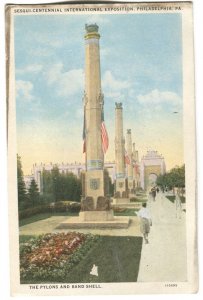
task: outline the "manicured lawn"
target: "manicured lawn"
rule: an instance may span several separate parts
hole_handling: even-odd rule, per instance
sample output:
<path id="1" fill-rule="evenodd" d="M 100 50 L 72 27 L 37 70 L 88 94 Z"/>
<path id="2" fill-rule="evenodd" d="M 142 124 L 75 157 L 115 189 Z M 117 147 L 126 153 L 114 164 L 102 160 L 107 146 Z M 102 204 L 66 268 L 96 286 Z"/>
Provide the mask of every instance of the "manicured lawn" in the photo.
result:
<path id="1" fill-rule="evenodd" d="M 34 222 L 46 219 L 50 217 L 51 215 L 48 213 L 43 213 L 35 215 L 34 215 L 30 217 L 23 219 L 19 221 L 19 226 L 23 226 Z"/>
<path id="2" fill-rule="evenodd" d="M 132 209 L 126 208 L 128 209 L 123 210 L 125 211 L 117 212 L 118 211 L 114 212 L 114 216 L 136 216 L 136 212 L 140 210 L 138 209 Z"/>
<path id="3" fill-rule="evenodd" d="M 31 239 L 33 239 L 37 237 L 34 235 L 20 235 L 19 238 L 19 242 L 21 243 L 25 243 L 29 241 Z"/>
<path id="4" fill-rule="evenodd" d="M 137 192 L 134 198 L 133 196 L 130 200 L 132 202 L 147 202 L 148 200 L 148 199 L 145 192 Z"/>
<path id="5" fill-rule="evenodd" d="M 27 277 L 21 278 L 21 283 L 47 283 L 56 282 L 74 283 L 97 282 L 137 282 L 142 244 L 142 237 L 122 236 L 96 236 L 96 238 L 92 237 L 85 241 L 78 250 L 76 250 L 68 259 L 69 267 L 72 266 L 68 270 L 65 266 L 61 266 L 55 269 L 50 271 L 49 266 L 43 264 L 41 267 L 41 271 L 34 275 L 35 267 L 33 270 L 33 275 Z M 98 266 L 98 276 L 90 275 L 93 265 Z M 27 242 L 31 236 L 23 237 L 23 242 Z M 47 272 L 42 269 L 47 267 Z M 20 238 L 21 242 L 22 238 Z"/>
<path id="6" fill-rule="evenodd" d="M 138 274 L 141 253 L 142 243 L 142 237 L 118 237 L 102 236 L 99 243 L 86 256 L 72 271 L 69 278 L 70 282 L 136 282 Z M 89 274 L 94 263 L 98 268 L 98 277 Z"/>
<path id="7" fill-rule="evenodd" d="M 48 213 L 43 213 L 37 214 L 33 216 L 23 219 L 19 221 L 19 226 L 23 226 L 29 224 L 42 220 L 47 219 L 53 216 L 77 216 L 80 214 L 76 212 L 63 212 L 61 213 L 56 213 L 52 214 Z M 114 212 L 114 215 L 117 216 L 136 216 L 135 212 L 139 210 L 137 209 L 125 209 L 124 211 L 118 212 Z"/>
<path id="8" fill-rule="evenodd" d="M 140 197 L 141 195 L 141 197 L 146 196 L 146 193 L 144 192 L 138 192 L 137 191 L 136 196 Z"/>
<path id="9" fill-rule="evenodd" d="M 175 196 L 169 196 L 171 195 L 168 196 L 167 194 L 166 198 L 169 199 L 173 204 L 175 200 Z M 185 203 L 186 200 L 184 196 L 180 196 L 181 202 L 184 203 Z"/>
<path id="10" fill-rule="evenodd" d="M 139 202 L 146 202 L 149 200 L 145 197 L 147 196 L 143 197 L 134 197 L 130 199 L 130 202 L 136 202 L 134 203 Z"/>
<path id="11" fill-rule="evenodd" d="M 79 214 L 80 213 L 72 212 L 62 212 L 60 213 L 52 213 L 54 214 L 48 213 L 43 213 L 37 214 L 27 218 L 23 219 L 19 221 L 19 226 L 23 226 L 28 224 L 33 223 L 37 221 L 43 220 L 49 218 L 53 216 L 78 216 Z"/>

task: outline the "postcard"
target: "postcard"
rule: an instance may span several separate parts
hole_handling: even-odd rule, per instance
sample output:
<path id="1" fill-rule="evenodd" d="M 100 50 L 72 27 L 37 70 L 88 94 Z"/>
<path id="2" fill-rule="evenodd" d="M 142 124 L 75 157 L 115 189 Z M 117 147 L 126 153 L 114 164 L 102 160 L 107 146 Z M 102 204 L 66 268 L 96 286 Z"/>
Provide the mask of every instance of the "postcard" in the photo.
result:
<path id="1" fill-rule="evenodd" d="M 193 34 L 192 2 L 178 2 L 100 3 L 72 2 L 49 4 L 20 5 L 10 4 L 6 5 L 7 87 L 8 130 L 8 153 L 11 291 L 11 295 L 81 295 L 177 293 L 194 293 L 198 291 L 198 266 L 197 243 L 195 117 Z"/>

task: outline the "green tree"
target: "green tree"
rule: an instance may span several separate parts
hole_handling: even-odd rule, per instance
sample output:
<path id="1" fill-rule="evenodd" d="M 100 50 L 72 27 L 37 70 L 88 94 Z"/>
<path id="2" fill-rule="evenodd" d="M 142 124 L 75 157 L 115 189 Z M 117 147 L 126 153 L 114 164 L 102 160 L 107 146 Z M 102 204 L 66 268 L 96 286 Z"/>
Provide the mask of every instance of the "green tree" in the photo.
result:
<path id="1" fill-rule="evenodd" d="M 114 183 L 112 183 L 112 181 L 110 177 L 109 178 L 109 192 L 110 196 L 113 196 L 114 194 Z"/>
<path id="2" fill-rule="evenodd" d="M 42 173 L 43 187 L 43 195 L 41 196 L 43 201 L 49 203 L 54 201 L 53 188 L 52 173 L 49 171 L 45 170 L 44 169 Z"/>
<path id="3" fill-rule="evenodd" d="M 28 190 L 29 202 L 31 203 L 32 207 L 36 206 L 40 204 L 40 197 L 39 190 L 37 184 L 33 178 L 30 184 L 30 186 Z"/>
<path id="4" fill-rule="evenodd" d="M 57 166 L 53 168 L 51 172 L 52 176 L 53 195 L 54 199 L 55 202 L 60 200 L 63 193 L 62 189 L 62 185 L 61 182 L 62 184 L 60 173 L 58 168 Z"/>
<path id="5" fill-rule="evenodd" d="M 172 175 L 174 185 L 173 186 L 180 188 L 186 187 L 185 186 L 185 165 L 184 165 L 180 167 L 173 168 L 170 173 L 171 173 L 171 177 Z"/>
<path id="6" fill-rule="evenodd" d="M 58 167 L 54 167 L 51 171 L 51 172 L 45 170 L 42 172 L 43 180 L 43 198 L 49 201 L 50 202 L 55 201 L 55 202 L 63 200 L 65 200 L 80 201 L 82 190 L 82 185 L 81 178 L 77 178 L 73 173 L 60 173 Z"/>
<path id="7" fill-rule="evenodd" d="M 17 153 L 17 174 L 18 192 L 18 209 L 21 210 L 28 207 L 29 205 L 28 197 L 24 180 L 23 175 L 21 159 L 21 158 Z"/>
<path id="8" fill-rule="evenodd" d="M 156 184 L 162 188 L 162 191 L 165 187 L 166 185 L 167 187 L 167 174 L 163 174 L 165 175 L 160 175 L 157 177 Z"/>
<path id="9" fill-rule="evenodd" d="M 68 173 L 65 175 L 61 175 L 64 176 L 65 176 L 64 189 L 64 198 L 69 200 L 76 201 L 80 201 L 82 190 L 82 183 L 81 178 L 77 178 L 73 173 Z"/>
<path id="10" fill-rule="evenodd" d="M 180 167 L 176 167 L 172 169 L 168 172 L 166 174 L 158 176 L 156 183 L 159 186 L 163 189 L 163 188 L 167 187 L 170 189 L 174 189 L 175 187 L 180 188 L 184 188 L 185 186 L 185 165 L 184 165 Z"/>

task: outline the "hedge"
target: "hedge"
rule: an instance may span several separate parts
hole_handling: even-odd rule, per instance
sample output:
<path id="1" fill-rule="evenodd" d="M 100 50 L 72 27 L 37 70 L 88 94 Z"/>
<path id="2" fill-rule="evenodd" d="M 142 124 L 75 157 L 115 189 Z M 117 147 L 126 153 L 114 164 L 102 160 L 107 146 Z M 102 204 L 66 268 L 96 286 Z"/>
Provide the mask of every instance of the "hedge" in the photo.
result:
<path id="1" fill-rule="evenodd" d="M 35 207 L 22 210 L 19 211 L 19 220 L 30 217 L 37 214 L 44 213 L 48 213 L 52 214 L 60 212 L 79 212 L 81 208 L 81 204 L 77 202 L 71 202 L 67 201 L 65 202 L 62 201 L 54 203 L 51 206 L 50 204 L 38 206 Z"/>

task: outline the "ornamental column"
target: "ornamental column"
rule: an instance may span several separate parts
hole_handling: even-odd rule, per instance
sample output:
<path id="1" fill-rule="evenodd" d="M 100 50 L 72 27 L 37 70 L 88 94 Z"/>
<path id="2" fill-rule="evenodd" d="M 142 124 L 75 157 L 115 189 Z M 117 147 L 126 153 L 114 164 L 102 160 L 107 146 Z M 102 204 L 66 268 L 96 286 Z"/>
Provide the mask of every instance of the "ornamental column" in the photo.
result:
<path id="1" fill-rule="evenodd" d="M 128 191 L 129 193 L 133 193 L 133 174 L 132 157 L 132 144 L 131 129 L 127 129 L 126 144 L 127 142 L 127 154 L 130 161 L 129 165 L 128 163 L 127 166 L 127 171 L 128 187 Z"/>
<path id="2" fill-rule="evenodd" d="M 101 91 L 100 59 L 99 41 L 100 37 L 98 30 L 99 27 L 95 24 L 85 26 L 86 33 L 84 37 L 85 39 L 85 81 L 84 104 L 84 113 L 85 141 L 86 163 L 84 198 L 82 204 L 82 210 L 103 210 L 105 201 L 104 196 L 104 158 L 102 146 L 102 139 L 101 130 L 103 106 L 103 95 Z M 99 208 L 98 205 L 98 197 L 103 198 L 100 202 Z"/>
<path id="3" fill-rule="evenodd" d="M 133 174 L 134 186 L 136 189 L 139 185 L 139 163 L 138 152 L 135 148 L 135 143 L 133 143 Z"/>
<path id="4" fill-rule="evenodd" d="M 123 134 L 123 112 L 122 103 L 115 103 L 115 151 L 116 171 L 116 192 L 115 196 L 118 197 L 126 197 L 125 192 L 126 192 L 125 175 L 125 140 Z"/>

